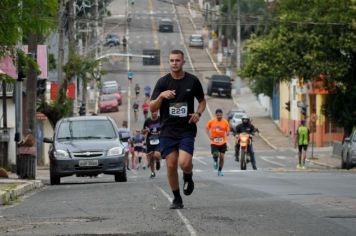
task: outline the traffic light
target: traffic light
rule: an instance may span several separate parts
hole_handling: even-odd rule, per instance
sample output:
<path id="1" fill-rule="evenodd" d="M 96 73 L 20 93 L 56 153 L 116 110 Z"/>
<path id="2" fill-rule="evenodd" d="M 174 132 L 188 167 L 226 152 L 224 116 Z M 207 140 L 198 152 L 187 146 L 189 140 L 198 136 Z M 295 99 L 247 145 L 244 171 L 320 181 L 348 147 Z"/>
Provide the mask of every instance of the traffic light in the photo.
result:
<path id="1" fill-rule="evenodd" d="M 81 116 L 85 116 L 86 114 L 86 105 L 84 103 L 80 106 L 79 111 L 79 115 Z"/>
<path id="2" fill-rule="evenodd" d="M 290 101 L 289 101 L 285 103 L 286 107 L 285 105 L 285 109 L 289 111 L 290 113 Z"/>
<path id="3" fill-rule="evenodd" d="M 304 117 L 308 116 L 307 115 L 307 106 L 303 106 L 302 108 L 301 106 L 301 112 Z"/>

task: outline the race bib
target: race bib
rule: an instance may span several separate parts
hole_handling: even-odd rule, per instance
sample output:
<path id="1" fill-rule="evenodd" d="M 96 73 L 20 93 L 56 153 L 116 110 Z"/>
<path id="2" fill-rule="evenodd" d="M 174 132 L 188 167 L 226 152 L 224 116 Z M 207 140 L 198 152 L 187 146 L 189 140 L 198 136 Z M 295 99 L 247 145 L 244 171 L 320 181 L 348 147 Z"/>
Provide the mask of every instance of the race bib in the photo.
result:
<path id="1" fill-rule="evenodd" d="M 152 139 L 148 142 L 150 142 L 150 145 L 158 145 L 159 143 L 159 139 Z"/>
<path id="2" fill-rule="evenodd" d="M 218 138 L 214 138 L 214 142 L 218 143 L 223 142 L 223 138 L 221 137 L 216 137 Z"/>
<path id="3" fill-rule="evenodd" d="M 188 108 L 187 103 L 183 102 L 181 103 L 171 103 L 169 107 L 169 112 L 170 116 L 177 117 L 187 117 L 188 115 Z"/>

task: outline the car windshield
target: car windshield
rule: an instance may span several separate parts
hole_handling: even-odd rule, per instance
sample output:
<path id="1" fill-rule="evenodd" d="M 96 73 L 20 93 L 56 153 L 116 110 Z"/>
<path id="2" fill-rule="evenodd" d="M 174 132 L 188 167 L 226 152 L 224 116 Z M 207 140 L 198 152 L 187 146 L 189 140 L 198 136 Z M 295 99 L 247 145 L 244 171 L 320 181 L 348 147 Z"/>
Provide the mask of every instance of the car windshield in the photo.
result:
<path id="1" fill-rule="evenodd" d="M 113 139 L 118 137 L 113 126 L 110 121 L 106 120 L 79 120 L 77 121 L 66 121 L 61 123 L 58 131 L 57 138 L 58 140 L 85 139 Z"/>
<path id="2" fill-rule="evenodd" d="M 237 119 L 241 119 L 242 118 L 244 114 L 242 113 L 235 113 L 234 118 Z"/>
<path id="3" fill-rule="evenodd" d="M 202 41 L 202 37 L 200 36 L 192 36 L 191 39 L 191 41 L 195 41 L 199 42 Z"/>
<path id="4" fill-rule="evenodd" d="M 116 100 L 115 96 L 101 96 L 100 100 L 103 101 L 109 101 Z"/>
<path id="5" fill-rule="evenodd" d="M 109 94 L 118 92 L 118 87 L 116 86 L 109 86 L 111 87 L 106 87 L 102 88 L 102 92 L 105 93 Z"/>
<path id="6" fill-rule="evenodd" d="M 107 35 L 106 39 L 118 39 L 118 36 L 117 35 L 113 35 L 109 34 L 110 35 Z"/>

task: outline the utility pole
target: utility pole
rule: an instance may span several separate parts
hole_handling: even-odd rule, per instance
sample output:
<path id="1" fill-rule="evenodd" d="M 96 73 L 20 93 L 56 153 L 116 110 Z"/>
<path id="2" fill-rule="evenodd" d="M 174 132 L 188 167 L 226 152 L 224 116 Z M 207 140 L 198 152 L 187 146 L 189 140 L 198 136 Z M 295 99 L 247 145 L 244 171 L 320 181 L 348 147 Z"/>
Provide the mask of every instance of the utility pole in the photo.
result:
<path id="1" fill-rule="evenodd" d="M 68 5 L 68 13 L 69 17 L 68 18 L 68 31 L 69 51 L 69 56 L 74 55 L 76 52 L 77 54 L 76 43 L 75 16 L 75 0 L 69 0 Z M 77 112 L 77 98 L 75 95 L 75 99 L 73 101 L 73 114 L 76 114 Z M 72 79 L 75 81 L 77 80 L 76 76 Z M 77 85 L 75 85 L 75 90 L 77 90 Z"/>
<path id="2" fill-rule="evenodd" d="M 223 60 L 223 55 L 222 42 L 223 38 L 222 31 L 222 8 L 223 0 L 219 0 L 218 11 L 219 22 L 218 25 L 218 58 L 218 62 L 221 64 Z"/>
<path id="3" fill-rule="evenodd" d="M 6 86 L 6 82 L 4 79 L 2 82 L 2 90 L 3 108 L 3 131 L 2 136 L 6 137 L 8 133 L 7 126 L 7 105 Z M 0 142 L 3 152 L 2 157 L 3 155 L 3 160 L 0 160 L 0 168 L 1 166 L 7 168 L 8 168 L 8 141 L 10 140 L 5 140 L 2 142 Z"/>
<path id="4" fill-rule="evenodd" d="M 237 70 L 236 74 L 240 69 L 241 65 L 241 33 L 240 10 L 240 1 L 242 0 L 237 0 L 237 22 L 236 26 L 237 28 L 236 49 L 236 56 Z M 241 79 L 237 74 L 236 76 L 236 90 L 237 94 L 241 94 Z"/>
<path id="5" fill-rule="evenodd" d="M 58 17 L 59 27 L 58 32 L 59 36 L 58 41 L 58 61 L 57 65 L 59 67 L 57 68 L 58 74 L 58 87 L 61 89 L 63 82 L 63 71 L 62 67 L 64 63 L 64 22 L 65 4 L 65 0 L 59 0 L 59 12 Z"/>

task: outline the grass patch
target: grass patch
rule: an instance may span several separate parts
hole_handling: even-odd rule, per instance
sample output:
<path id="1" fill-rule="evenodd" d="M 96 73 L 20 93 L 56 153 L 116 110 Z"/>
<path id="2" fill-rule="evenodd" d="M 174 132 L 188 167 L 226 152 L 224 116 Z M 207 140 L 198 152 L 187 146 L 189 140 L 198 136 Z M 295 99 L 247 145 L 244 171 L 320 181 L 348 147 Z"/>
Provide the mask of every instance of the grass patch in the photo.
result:
<path id="1" fill-rule="evenodd" d="M 19 183 L 0 183 L 0 191 L 4 191 L 7 192 L 11 190 L 16 188 L 18 186 L 24 184 L 21 182 L 17 182 Z"/>

